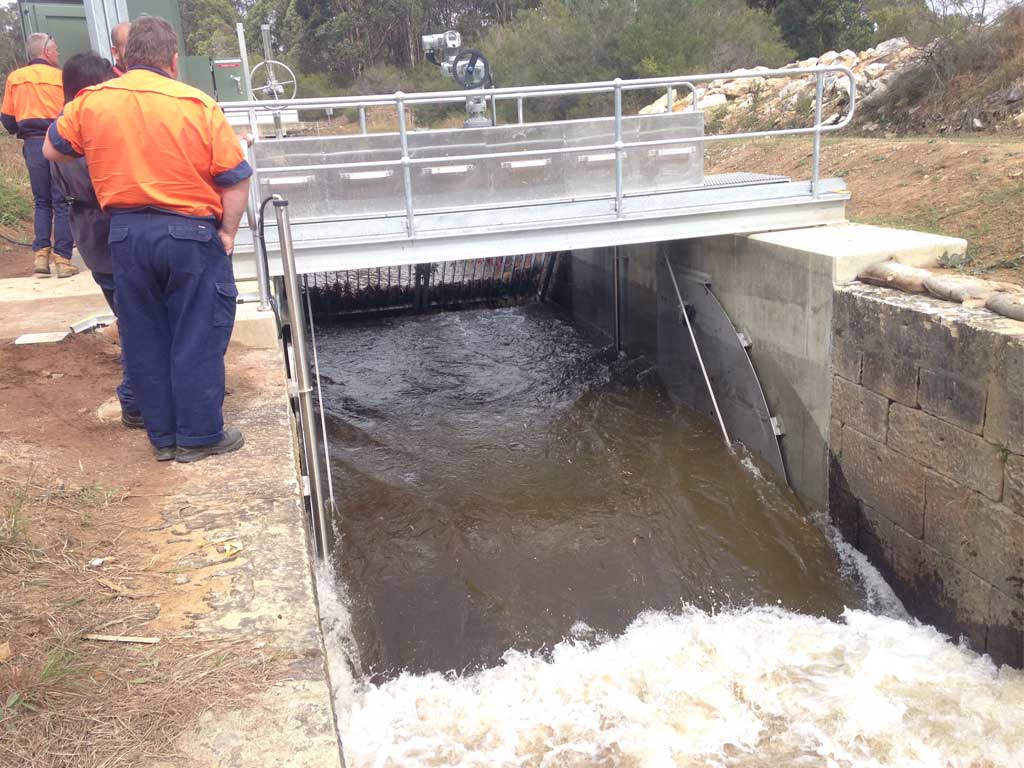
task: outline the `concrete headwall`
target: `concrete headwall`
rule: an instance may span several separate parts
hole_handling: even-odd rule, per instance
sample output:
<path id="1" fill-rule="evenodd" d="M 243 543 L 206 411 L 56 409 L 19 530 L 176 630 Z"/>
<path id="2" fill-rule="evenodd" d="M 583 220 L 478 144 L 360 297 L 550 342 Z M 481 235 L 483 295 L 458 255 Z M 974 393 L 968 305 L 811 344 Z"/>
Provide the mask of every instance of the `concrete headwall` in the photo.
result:
<path id="1" fill-rule="evenodd" d="M 908 608 L 917 617 L 955 636 L 966 636 L 974 650 L 988 652 L 996 662 L 1024 666 L 1024 326 L 989 312 L 859 284 L 837 289 L 833 301 L 834 322 L 830 472 L 830 513 L 837 526 L 885 575 Z"/>

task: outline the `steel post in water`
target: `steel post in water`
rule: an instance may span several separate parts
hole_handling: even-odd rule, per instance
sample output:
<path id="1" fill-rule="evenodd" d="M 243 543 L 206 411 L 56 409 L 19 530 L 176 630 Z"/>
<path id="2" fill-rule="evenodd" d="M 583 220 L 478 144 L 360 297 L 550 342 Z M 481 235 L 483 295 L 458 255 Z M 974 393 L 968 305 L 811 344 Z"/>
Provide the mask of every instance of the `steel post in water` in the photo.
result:
<path id="1" fill-rule="evenodd" d="M 816 74 L 815 123 L 815 130 L 813 136 L 813 151 L 812 166 L 811 193 L 814 198 L 818 197 L 819 190 L 820 158 L 822 111 L 824 84 L 824 73 L 819 70 Z"/>
<path id="2" fill-rule="evenodd" d="M 620 283 L 620 264 L 619 249 L 616 245 L 612 250 L 613 310 L 613 337 L 616 354 L 622 351 L 621 340 L 621 323 L 620 308 L 621 304 Z"/>
<path id="3" fill-rule="evenodd" d="M 288 302 L 288 309 L 295 366 L 294 374 L 298 392 L 300 424 L 308 450 L 307 470 L 310 477 L 314 534 L 317 554 L 321 559 L 326 558 L 330 544 L 329 529 L 326 513 L 326 504 L 319 460 L 320 453 L 313 407 L 311 372 L 309 365 L 305 324 L 292 240 L 287 200 L 276 199 L 272 202 L 275 208 Z"/>

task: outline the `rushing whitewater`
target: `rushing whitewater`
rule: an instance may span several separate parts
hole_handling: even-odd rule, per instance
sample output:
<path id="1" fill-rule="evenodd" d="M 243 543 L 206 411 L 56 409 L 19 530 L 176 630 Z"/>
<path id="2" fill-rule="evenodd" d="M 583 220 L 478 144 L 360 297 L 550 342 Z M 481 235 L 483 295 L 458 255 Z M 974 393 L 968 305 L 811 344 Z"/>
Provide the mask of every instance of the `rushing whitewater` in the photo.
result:
<path id="1" fill-rule="evenodd" d="M 768 608 L 710 614 L 693 609 L 677 615 L 644 614 L 619 638 L 598 642 L 566 640 L 546 656 L 509 652 L 499 666 L 465 677 L 403 675 L 383 685 L 360 689 L 339 716 L 348 768 L 436 766 L 549 768 L 719 766 L 875 768 L 1017 768 L 1024 765 L 1024 674 L 1007 668 L 997 669 L 986 659 L 955 645 L 933 629 L 859 611 L 846 611 L 840 623 Z"/>
<path id="2" fill-rule="evenodd" d="M 929 628 L 914 624 L 878 572 L 741 447 L 727 451 L 712 423 L 671 403 L 647 363 L 619 359 L 596 347 L 549 308 L 532 307 L 380 320 L 322 329 L 318 336 L 332 477 L 341 492 L 336 551 L 319 576 L 320 602 L 347 768 L 726 768 L 1024 768 L 1024 673 L 997 668 Z"/>

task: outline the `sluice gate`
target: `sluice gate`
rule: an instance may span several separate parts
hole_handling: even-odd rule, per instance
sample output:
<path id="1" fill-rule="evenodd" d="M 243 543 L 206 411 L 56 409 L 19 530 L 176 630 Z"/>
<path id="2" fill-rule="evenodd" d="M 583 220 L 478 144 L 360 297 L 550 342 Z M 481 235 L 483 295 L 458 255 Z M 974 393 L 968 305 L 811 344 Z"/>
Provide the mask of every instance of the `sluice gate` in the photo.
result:
<path id="1" fill-rule="evenodd" d="M 338 319 L 397 312 L 462 309 L 477 306 L 505 306 L 544 297 L 556 258 L 555 254 L 530 254 L 521 256 L 505 257 L 316 273 L 302 275 L 302 290 L 308 296 L 313 317 Z"/>
<path id="2" fill-rule="evenodd" d="M 306 326 L 315 335 L 314 318 L 519 301 L 549 291 L 554 254 L 775 230 L 843 222 L 848 193 L 842 180 L 820 179 L 820 139 L 850 123 L 857 98 L 853 72 L 839 65 L 752 73 L 741 77 L 815 77 L 818 92 L 812 126 L 733 134 L 706 134 L 700 109 L 641 116 L 623 114 L 624 93 L 689 87 L 738 76 L 731 74 L 483 90 L 478 93 L 493 105 L 502 100 L 519 101 L 517 123 L 452 130 L 409 130 L 409 113 L 422 105 L 462 102 L 466 96 L 450 92 L 225 104 L 226 111 L 247 114 L 256 135 L 258 110 L 394 109 L 396 132 L 261 139 L 246 149 L 253 172 L 247 230 L 236 239 L 236 276 L 257 278 L 259 308 L 276 307 L 289 354 L 318 550 L 322 555 L 329 547 L 328 509 L 333 505 L 323 410 L 313 406 L 320 387 L 314 340 L 310 362 Z M 676 312 L 689 322 L 689 341 L 723 434 L 745 440 L 783 478 L 786 470 L 779 448 L 780 424 L 770 413 L 740 338 L 706 283 L 691 299 L 676 291 Z M 807 135 L 813 142 L 810 181 L 753 173 L 705 174 L 704 147 L 709 141 Z M 529 100 L 605 93 L 612 103 L 609 117 L 528 123 L 523 106 Z M 848 82 L 848 114 L 825 122 L 820 111 L 824 89 L 843 78 Z M 619 348 L 620 286 L 617 257 L 611 271 L 615 347 Z M 695 389 L 682 400 L 701 411 L 704 397 Z M 276 222 L 263 216 L 273 200 Z"/>

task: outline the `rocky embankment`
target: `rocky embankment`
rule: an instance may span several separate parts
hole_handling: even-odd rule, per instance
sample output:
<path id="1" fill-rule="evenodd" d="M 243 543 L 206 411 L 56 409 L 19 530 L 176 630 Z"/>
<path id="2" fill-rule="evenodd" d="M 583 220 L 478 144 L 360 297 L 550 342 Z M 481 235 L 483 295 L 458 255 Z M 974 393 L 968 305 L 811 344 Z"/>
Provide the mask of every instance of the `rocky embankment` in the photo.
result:
<path id="1" fill-rule="evenodd" d="M 815 79 L 814 75 L 766 77 L 759 74 L 773 71 L 766 66 L 732 71 L 735 78 L 718 80 L 696 88 L 697 107 L 706 113 L 706 123 L 709 133 L 761 130 L 807 126 L 812 124 L 815 100 Z M 904 38 L 894 38 L 859 53 L 851 50 L 830 51 L 820 56 L 788 64 L 781 68 L 795 70 L 818 66 L 842 66 L 852 70 L 856 83 L 858 102 L 858 127 L 867 134 L 889 128 L 885 116 L 895 109 L 906 108 L 913 112 L 914 107 L 892 90 L 897 78 L 915 68 L 928 66 L 927 60 L 935 45 L 918 48 Z M 850 95 L 850 83 L 844 72 L 829 72 L 824 79 L 823 122 L 827 125 L 838 123 L 846 113 Z M 1024 76 L 1007 90 L 995 96 L 1004 106 L 1013 127 L 1024 128 Z M 672 110 L 678 112 L 693 108 L 695 96 L 683 87 L 675 92 Z M 641 114 L 653 114 L 666 111 L 668 94 L 641 110 Z M 979 130 L 989 127 L 983 119 L 973 118 L 970 127 Z"/>

